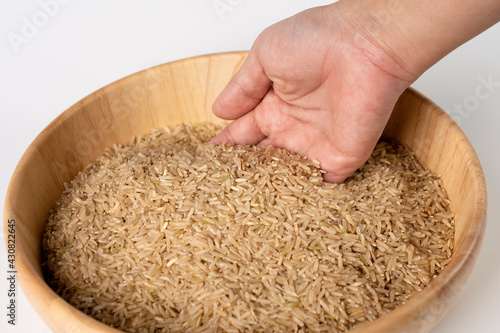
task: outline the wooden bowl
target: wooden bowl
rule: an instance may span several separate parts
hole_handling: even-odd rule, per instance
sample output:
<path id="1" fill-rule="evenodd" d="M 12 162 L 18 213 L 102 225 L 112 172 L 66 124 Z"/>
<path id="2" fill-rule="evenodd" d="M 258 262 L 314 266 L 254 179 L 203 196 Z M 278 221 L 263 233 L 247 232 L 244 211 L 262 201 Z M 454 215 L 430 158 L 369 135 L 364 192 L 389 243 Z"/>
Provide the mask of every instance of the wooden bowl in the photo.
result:
<path id="1" fill-rule="evenodd" d="M 18 164 L 8 189 L 4 221 L 16 219 L 16 262 L 19 281 L 32 306 L 54 332 L 118 332 L 73 307 L 56 294 L 44 281 L 41 268 L 41 234 L 49 212 L 62 192 L 64 183 L 69 181 L 83 168 L 115 143 L 130 143 L 133 136 L 143 135 L 158 127 L 185 122 L 218 121 L 211 111 L 212 102 L 244 61 L 246 52 L 201 56 L 165 64 L 134 74 L 109 85 L 88 96 L 63 113 L 46 128 L 29 147 Z M 401 97 L 383 135 L 399 140 L 414 150 L 417 157 L 433 171 L 442 175 L 442 180 L 452 202 L 451 208 L 456 218 L 455 248 L 450 263 L 429 285 L 404 305 L 372 322 L 356 328 L 352 332 L 417 332 L 429 331 L 443 315 L 463 288 L 477 258 L 486 224 L 486 188 L 481 166 L 473 149 L 464 134 L 445 112 L 414 90 L 409 89 Z M 3 229 L 7 235 L 7 222 Z"/>

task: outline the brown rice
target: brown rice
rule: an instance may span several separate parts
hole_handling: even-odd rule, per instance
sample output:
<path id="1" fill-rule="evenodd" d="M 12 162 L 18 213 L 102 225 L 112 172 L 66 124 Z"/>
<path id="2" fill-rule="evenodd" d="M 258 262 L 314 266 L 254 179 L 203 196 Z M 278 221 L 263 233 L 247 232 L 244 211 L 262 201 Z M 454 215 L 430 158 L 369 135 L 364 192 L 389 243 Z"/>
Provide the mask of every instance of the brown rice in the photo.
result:
<path id="1" fill-rule="evenodd" d="M 404 303 L 415 293 L 423 289 L 443 268 L 450 259 L 453 246 L 454 223 L 448 200 L 439 177 L 422 166 L 406 147 L 381 140 L 366 164 L 342 185 L 323 183 L 320 165 L 280 149 L 225 144 L 211 145 L 205 143 L 221 128 L 212 124 L 185 125 L 157 130 L 124 146 L 116 145 L 75 177 L 67 186 L 48 220 L 43 238 L 44 268 L 48 283 L 69 303 L 102 322 L 128 332 L 200 332 L 204 331 L 305 332 L 340 332 L 374 319 Z"/>

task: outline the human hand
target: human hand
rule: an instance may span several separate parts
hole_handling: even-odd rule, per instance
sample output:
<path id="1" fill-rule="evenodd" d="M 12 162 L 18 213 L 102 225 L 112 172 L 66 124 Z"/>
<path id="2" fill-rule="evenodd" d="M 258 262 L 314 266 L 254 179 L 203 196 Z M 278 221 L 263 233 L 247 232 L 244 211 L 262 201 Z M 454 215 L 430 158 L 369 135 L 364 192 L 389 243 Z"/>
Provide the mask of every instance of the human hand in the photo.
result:
<path id="1" fill-rule="evenodd" d="M 410 84 L 401 63 L 380 46 L 380 41 L 370 41 L 367 36 L 361 36 L 334 6 L 311 9 L 276 24 L 263 31 L 256 40 L 243 66 L 215 101 L 212 109 L 216 115 L 225 119 L 235 119 L 232 123 L 213 139 L 213 143 L 226 141 L 241 144 L 271 145 L 289 150 L 311 159 L 316 159 L 321 162 L 321 168 L 326 171 L 325 180 L 340 183 L 365 162 L 370 155 L 385 126 L 399 96 Z"/>
<path id="2" fill-rule="evenodd" d="M 437 2 L 430 0 L 402 2 L 395 0 L 341 0 L 331 5 L 309 9 L 264 30 L 256 40 L 243 66 L 214 102 L 213 111 L 220 118 L 235 120 L 211 141 L 215 143 L 227 141 L 239 144 L 271 145 L 289 150 L 311 159 L 317 159 L 326 172 L 325 181 L 341 182 L 366 161 L 378 140 L 400 94 L 427 69 L 458 46 L 500 21 L 500 1 L 486 0 L 479 2 L 472 0 L 445 0 Z"/>

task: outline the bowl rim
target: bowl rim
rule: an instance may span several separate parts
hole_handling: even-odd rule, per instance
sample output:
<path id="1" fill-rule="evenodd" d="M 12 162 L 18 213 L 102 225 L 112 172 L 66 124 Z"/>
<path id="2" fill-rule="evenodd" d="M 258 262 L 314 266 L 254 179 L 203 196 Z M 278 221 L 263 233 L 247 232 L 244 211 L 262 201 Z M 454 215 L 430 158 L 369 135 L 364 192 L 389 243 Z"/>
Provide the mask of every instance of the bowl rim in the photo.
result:
<path id="1" fill-rule="evenodd" d="M 473 189 L 476 195 L 475 202 L 470 206 L 474 207 L 471 221 L 474 221 L 472 230 L 468 229 L 466 233 L 469 237 L 465 238 L 459 246 L 467 249 L 466 253 L 462 252 L 457 256 L 455 247 L 452 252 L 452 259 L 440 273 L 432 279 L 428 285 L 409 299 L 406 303 L 388 312 L 371 322 L 365 323 L 351 329 L 349 333 L 368 332 L 403 332 L 397 328 L 390 327 L 389 323 L 393 321 L 402 321 L 412 314 L 408 311 L 415 308 L 424 310 L 427 305 L 436 300 L 433 295 L 442 293 L 450 295 L 449 299 L 436 306 L 445 308 L 436 314 L 425 311 L 420 311 L 419 316 L 428 322 L 427 327 L 414 327 L 412 331 L 424 332 L 430 330 L 445 314 L 451 305 L 462 291 L 469 276 L 473 269 L 481 248 L 487 223 L 487 190 L 485 176 L 477 154 L 465 134 L 455 121 L 440 107 L 416 89 L 409 87 L 403 94 L 407 95 L 420 100 L 424 103 L 443 121 L 449 132 L 455 134 L 460 144 L 467 153 L 470 160 L 467 166 L 472 178 L 477 179 L 476 188 Z"/>

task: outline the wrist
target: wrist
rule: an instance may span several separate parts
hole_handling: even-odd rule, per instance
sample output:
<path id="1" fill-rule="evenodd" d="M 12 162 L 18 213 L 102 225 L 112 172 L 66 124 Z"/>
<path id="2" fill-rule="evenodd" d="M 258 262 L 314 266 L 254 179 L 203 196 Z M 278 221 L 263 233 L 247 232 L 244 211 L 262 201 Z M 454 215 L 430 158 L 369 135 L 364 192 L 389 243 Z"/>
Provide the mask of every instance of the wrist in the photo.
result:
<path id="1" fill-rule="evenodd" d="M 347 22 L 347 27 L 356 34 L 354 40 L 356 44 L 374 59 L 374 63 L 395 76 L 411 82 L 415 80 L 425 71 L 446 55 L 462 44 L 489 28 L 500 20 L 500 1 L 496 0 L 444 0 L 440 1 L 428 0 L 413 1 L 397 0 L 341 0 L 332 5 Z"/>
<path id="2" fill-rule="evenodd" d="M 446 55 L 462 44 L 479 34 L 500 20 L 500 0 L 483 0 L 479 2 L 472 0 L 444 0 L 440 1 L 426 0 L 415 1 L 395 0 L 341 0 L 329 6 L 331 10 L 340 12 L 340 16 L 345 20 L 346 26 L 354 35 L 353 39 L 357 46 L 373 59 L 375 64 L 393 75 L 411 83 L 429 68 Z"/>
<path id="3" fill-rule="evenodd" d="M 403 9 L 399 1 L 389 0 L 385 6 L 379 4 L 383 1 L 341 0 L 327 7 L 335 19 L 343 21 L 339 23 L 343 27 L 344 41 L 348 40 L 365 55 L 366 59 L 381 70 L 391 76 L 404 82 L 409 85 L 423 73 L 422 66 L 418 62 L 418 57 L 401 46 L 406 43 L 406 37 L 399 29 L 396 15 Z"/>

